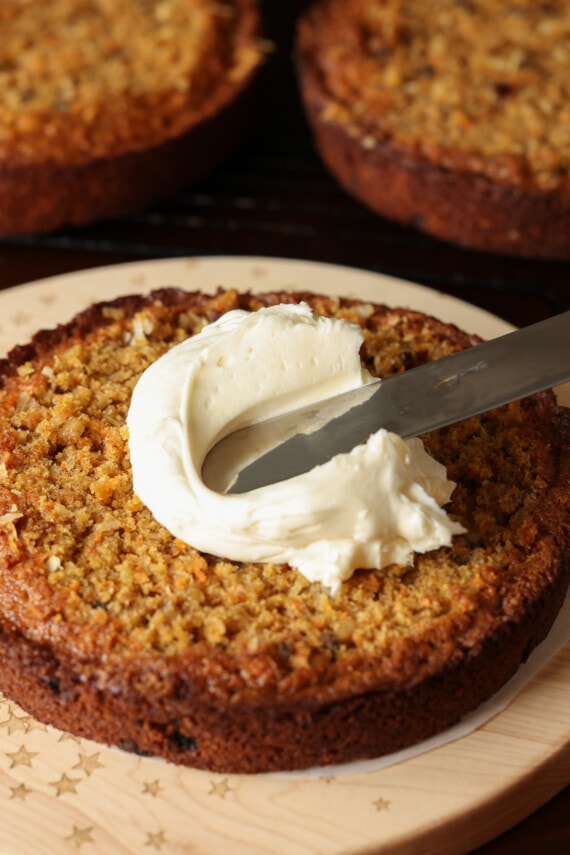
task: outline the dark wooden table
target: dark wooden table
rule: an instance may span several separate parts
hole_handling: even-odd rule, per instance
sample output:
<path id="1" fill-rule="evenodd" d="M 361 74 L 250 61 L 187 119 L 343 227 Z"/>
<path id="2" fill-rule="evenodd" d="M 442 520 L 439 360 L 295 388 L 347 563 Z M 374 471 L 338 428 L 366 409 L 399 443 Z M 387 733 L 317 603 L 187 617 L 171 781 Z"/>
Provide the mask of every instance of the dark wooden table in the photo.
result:
<path id="1" fill-rule="evenodd" d="M 206 181 L 147 211 L 120 221 L 108 221 L 80 229 L 70 229 L 50 235 L 0 239 L 0 290 L 35 279 L 95 266 L 160 257 L 210 255 L 257 255 L 314 260 L 355 266 L 390 274 L 435 288 L 483 308 L 521 327 L 570 307 L 570 263 L 537 261 L 482 254 L 445 244 L 376 217 L 344 194 L 323 168 L 316 155 L 300 107 L 290 60 L 293 13 L 301 7 L 301 0 L 266 0 L 268 34 L 278 45 L 268 64 L 258 115 L 246 140 L 228 163 Z M 570 785 L 541 810 L 499 838 L 477 850 L 478 855 L 555 855 L 570 850 Z"/>

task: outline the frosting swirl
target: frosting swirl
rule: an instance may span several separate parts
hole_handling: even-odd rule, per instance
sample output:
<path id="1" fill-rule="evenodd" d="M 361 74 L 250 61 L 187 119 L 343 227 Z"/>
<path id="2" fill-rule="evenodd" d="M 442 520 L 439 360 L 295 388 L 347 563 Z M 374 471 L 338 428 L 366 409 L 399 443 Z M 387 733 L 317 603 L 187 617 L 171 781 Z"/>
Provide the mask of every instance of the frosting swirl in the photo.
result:
<path id="1" fill-rule="evenodd" d="M 196 335 L 173 348 L 145 371 L 134 390 L 127 421 L 135 492 L 170 533 L 201 551 L 223 556 L 233 561 L 287 563 L 299 570 L 309 581 L 319 581 L 333 593 L 358 568 L 381 568 L 393 563 L 410 563 L 414 552 L 425 552 L 449 543 L 464 528 L 449 519 L 442 506 L 448 503 L 455 485 L 447 479 L 444 467 L 427 454 L 420 439 L 406 440 L 381 429 L 365 443 L 302 475 L 239 495 L 222 495 L 205 486 L 200 472 L 207 453 L 219 439 L 238 428 L 363 385 L 373 379 L 362 367 L 359 354 L 363 334 L 358 326 L 343 320 L 314 316 L 307 304 L 280 304 L 253 313 L 236 310 L 228 313 Z"/>

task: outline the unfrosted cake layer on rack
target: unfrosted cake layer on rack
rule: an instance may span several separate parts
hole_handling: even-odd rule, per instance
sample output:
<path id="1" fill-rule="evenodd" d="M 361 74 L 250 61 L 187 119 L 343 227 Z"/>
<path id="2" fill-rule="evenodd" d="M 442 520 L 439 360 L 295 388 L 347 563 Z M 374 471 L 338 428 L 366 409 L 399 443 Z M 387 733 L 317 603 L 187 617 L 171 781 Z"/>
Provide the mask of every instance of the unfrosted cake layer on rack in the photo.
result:
<path id="1" fill-rule="evenodd" d="M 387 0 L 319 0 L 300 18 L 296 54 L 301 91 L 320 154 L 334 175 L 348 191 L 376 212 L 444 239 L 486 251 L 542 257 L 570 257 L 570 114 L 568 110 L 567 56 L 570 45 L 568 0 L 546 6 L 527 0 L 502 8 L 500 18 L 493 0 L 471 3 Z"/>

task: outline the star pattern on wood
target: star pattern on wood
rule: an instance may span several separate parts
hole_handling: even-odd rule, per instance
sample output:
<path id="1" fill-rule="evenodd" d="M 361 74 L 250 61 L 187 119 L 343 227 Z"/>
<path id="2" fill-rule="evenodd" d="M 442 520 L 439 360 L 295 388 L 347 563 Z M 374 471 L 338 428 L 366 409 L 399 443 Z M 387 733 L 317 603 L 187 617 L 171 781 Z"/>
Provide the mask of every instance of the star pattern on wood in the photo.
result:
<path id="1" fill-rule="evenodd" d="M 211 781 L 211 787 L 208 795 L 216 795 L 221 798 L 225 799 L 228 793 L 232 791 L 232 788 L 229 783 L 227 777 L 218 781 Z"/>
<path id="2" fill-rule="evenodd" d="M 147 781 L 143 782 L 143 787 L 142 794 L 148 794 L 156 798 L 163 788 L 159 780 L 155 780 L 147 783 Z"/>
<path id="3" fill-rule="evenodd" d="M 66 732 L 62 732 L 59 737 L 58 742 L 62 742 L 70 740 L 75 742 L 81 744 L 80 738 L 70 733 Z"/>
<path id="4" fill-rule="evenodd" d="M 22 326 L 30 323 L 32 316 L 27 312 L 20 310 L 13 315 L 10 319 L 11 323 L 16 326 Z"/>
<path id="5" fill-rule="evenodd" d="M 19 731 L 26 733 L 30 730 L 30 726 L 32 721 L 31 717 L 26 715 L 19 716 L 13 711 L 11 711 L 9 717 L 2 725 L 6 727 L 8 734 L 11 735 Z"/>
<path id="6" fill-rule="evenodd" d="M 373 802 L 373 804 L 377 811 L 385 811 L 390 809 L 391 802 L 382 797 L 380 797 Z"/>
<path id="7" fill-rule="evenodd" d="M 45 305 L 51 305 L 56 301 L 57 297 L 53 292 L 45 292 L 47 293 L 42 293 L 40 297 L 39 296 L 39 301 Z"/>
<path id="8" fill-rule="evenodd" d="M 34 730 L 48 731 L 46 725 L 38 721 L 26 713 L 10 701 L 4 697 L 0 697 L 0 709 L 6 708 L 7 716 L 9 716 L 0 722 L 0 728 L 6 728 L 8 736 L 18 732 L 28 733 Z"/>
<path id="9" fill-rule="evenodd" d="M 11 794 L 10 798 L 25 801 L 28 795 L 34 791 L 23 783 L 22 783 L 18 785 L 10 788 Z"/>
<path id="10" fill-rule="evenodd" d="M 31 767 L 33 758 L 37 756 L 38 752 L 29 751 L 23 743 L 18 750 L 14 752 L 6 752 L 6 756 L 11 760 L 10 768 L 21 766 Z"/>
<path id="11" fill-rule="evenodd" d="M 77 763 L 71 768 L 81 770 L 89 777 L 94 771 L 100 768 L 105 768 L 105 764 L 101 763 L 99 759 L 100 757 L 100 752 L 97 752 L 91 755 L 79 753 L 79 758 Z"/>
<path id="12" fill-rule="evenodd" d="M 65 773 L 63 773 L 58 781 L 50 782 L 50 786 L 55 787 L 57 797 L 67 793 L 76 794 L 77 790 L 77 785 L 81 782 L 81 778 L 71 778 Z"/>
<path id="13" fill-rule="evenodd" d="M 47 732 L 48 729 L 46 725 L 30 716 L 28 719 L 28 732 L 35 731 L 40 731 Z"/>
<path id="14" fill-rule="evenodd" d="M 167 842 L 167 838 L 163 830 L 159 830 L 161 831 L 155 833 L 149 832 L 147 834 L 147 839 L 144 845 L 147 846 L 152 847 L 160 851 Z"/>
<path id="15" fill-rule="evenodd" d="M 81 847 L 85 843 L 91 843 L 95 842 L 92 835 L 93 827 L 89 827 L 81 828 L 75 825 L 74 824 L 71 834 L 64 838 L 66 840 L 74 844 L 77 848 Z"/>

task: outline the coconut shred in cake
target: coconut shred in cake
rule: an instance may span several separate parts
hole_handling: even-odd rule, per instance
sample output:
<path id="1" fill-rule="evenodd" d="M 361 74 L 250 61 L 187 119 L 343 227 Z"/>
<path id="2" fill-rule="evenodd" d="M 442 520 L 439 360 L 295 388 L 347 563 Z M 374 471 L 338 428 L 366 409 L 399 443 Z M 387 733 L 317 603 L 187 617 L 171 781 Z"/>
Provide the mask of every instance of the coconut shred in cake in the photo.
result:
<path id="1" fill-rule="evenodd" d="M 351 451 L 292 478 L 238 495 L 224 495 L 209 488 L 200 477 L 204 458 L 216 442 L 238 428 L 366 384 L 373 379 L 360 362 L 361 328 L 350 322 L 313 315 L 307 304 L 295 305 L 282 304 L 250 312 L 233 310 L 165 354 L 144 372 L 134 390 L 127 421 L 135 492 L 156 517 L 173 535 L 201 551 L 241 562 L 288 563 L 311 581 L 319 581 L 333 593 L 358 568 L 381 568 L 393 563 L 409 564 L 414 552 L 425 552 L 451 543 L 452 536 L 465 530 L 442 510 L 456 486 L 447 479 L 445 468 L 426 453 L 420 439 L 404 440 L 382 428 Z"/>

